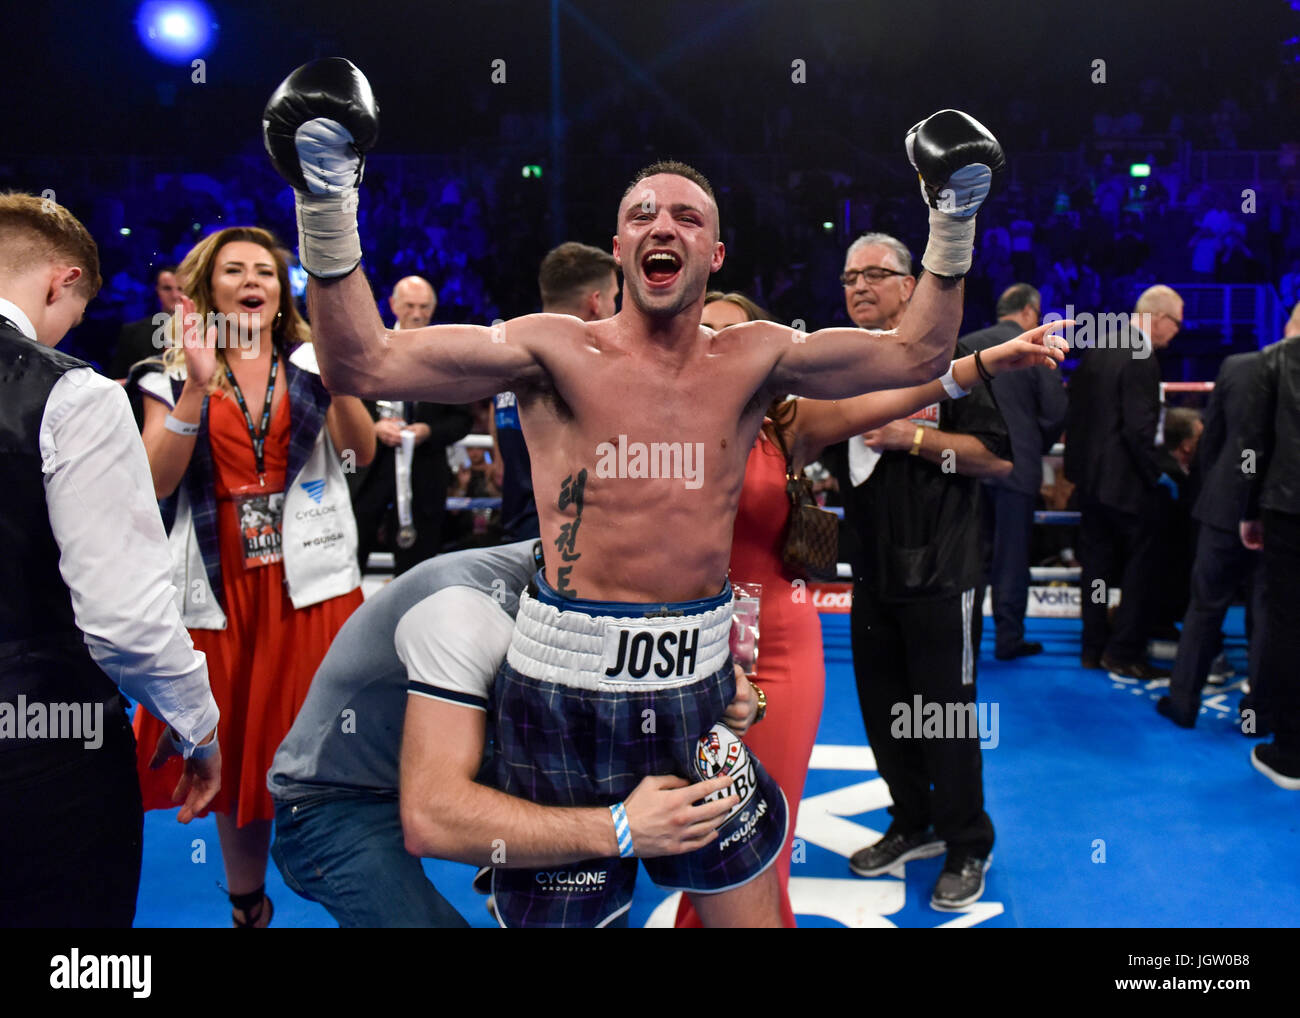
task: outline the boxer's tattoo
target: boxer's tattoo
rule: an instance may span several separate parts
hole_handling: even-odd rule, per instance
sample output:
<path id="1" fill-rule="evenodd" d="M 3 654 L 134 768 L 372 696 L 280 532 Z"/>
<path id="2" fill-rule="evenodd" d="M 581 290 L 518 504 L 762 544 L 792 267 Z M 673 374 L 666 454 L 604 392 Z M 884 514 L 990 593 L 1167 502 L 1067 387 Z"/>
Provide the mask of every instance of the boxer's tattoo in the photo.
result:
<path id="1" fill-rule="evenodd" d="M 556 589 L 559 594 L 570 597 L 578 597 L 576 589 L 569 585 L 568 578 L 572 571 L 573 565 L 582 555 L 575 548 L 583 512 L 585 484 L 589 472 L 584 468 L 575 475 L 567 476 L 562 483 L 557 506 L 562 512 L 572 506 L 576 509 L 573 521 L 561 525 L 559 537 L 554 542 L 563 563 L 570 563 L 556 568 Z"/>

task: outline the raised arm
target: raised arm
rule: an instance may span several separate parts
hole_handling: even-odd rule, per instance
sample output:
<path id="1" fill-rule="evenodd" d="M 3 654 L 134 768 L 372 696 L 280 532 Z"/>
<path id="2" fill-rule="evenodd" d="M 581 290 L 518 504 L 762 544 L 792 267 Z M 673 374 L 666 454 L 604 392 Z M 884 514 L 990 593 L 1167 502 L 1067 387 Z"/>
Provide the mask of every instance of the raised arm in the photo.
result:
<path id="1" fill-rule="evenodd" d="M 795 461 L 801 465 L 814 461 L 827 446 L 881 427 L 951 395 L 941 379 L 921 385 L 875 392 L 843 400 L 800 399 L 792 426 Z M 1053 321 L 981 352 L 981 363 L 991 376 L 1041 365 L 1053 368 L 1064 358 L 1064 350 L 1056 343 L 1049 342 L 1053 330 L 1073 323 Z M 952 361 L 951 381 L 957 389 L 968 392 L 982 382 L 973 354 Z"/>
<path id="2" fill-rule="evenodd" d="M 922 384 L 941 375 L 950 362 L 962 316 L 962 278 L 971 266 L 976 213 L 989 192 L 993 173 L 1006 165 L 1000 143 L 976 120 L 958 111 L 943 110 L 914 126 L 904 141 L 908 156 L 920 179 L 923 198 L 930 207 L 928 244 L 920 262 L 925 269 L 899 327 L 889 332 L 866 332 L 855 329 L 827 329 L 806 337 L 794 332 L 777 356 L 771 379 L 772 390 L 823 399 L 838 399 L 880 389 Z"/>
<path id="3" fill-rule="evenodd" d="M 540 333 L 559 333 L 561 341 L 581 323 L 564 315 L 532 315 L 493 327 L 462 325 L 438 325 L 416 330 L 388 330 L 383 324 L 363 272 L 359 268 L 340 279 L 309 278 L 307 293 L 314 341 L 324 383 L 332 391 L 373 399 L 402 399 L 463 404 L 539 378 L 545 369 L 534 353 Z"/>
<path id="4" fill-rule="evenodd" d="M 509 327 L 439 326 L 407 332 L 391 332 L 384 327 L 360 265 L 361 251 L 356 214 L 365 153 L 378 135 L 378 109 L 366 77 L 346 59 L 330 58 L 304 64 L 290 75 L 271 96 L 263 115 L 263 140 L 276 169 L 294 189 L 299 229 L 299 258 L 309 275 L 308 301 L 323 380 L 330 391 L 370 398 L 420 399 L 457 403 L 492 395 L 543 371 L 534 353 L 534 331 Z"/>
<path id="5" fill-rule="evenodd" d="M 923 274 L 917 285 L 907 311 L 897 328 L 887 332 L 845 327 L 825 329 L 808 335 L 782 328 L 784 349 L 779 349 L 770 385 L 776 391 L 819 399 L 841 399 L 877 390 L 921 385 L 941 375 L 951 361 L 962 317 L 962 281 Z"/>

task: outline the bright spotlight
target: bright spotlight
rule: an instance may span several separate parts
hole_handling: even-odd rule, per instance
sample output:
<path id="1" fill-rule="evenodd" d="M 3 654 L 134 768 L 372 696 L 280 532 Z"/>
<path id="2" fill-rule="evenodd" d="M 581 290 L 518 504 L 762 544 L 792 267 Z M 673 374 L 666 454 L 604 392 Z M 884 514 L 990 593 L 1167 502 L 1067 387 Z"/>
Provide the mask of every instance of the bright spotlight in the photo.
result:
<path id="1" fill-rule="evenodd" d="M 208 8 L 198 0 L 147 0 L 139 6 L 136 19 L 137 32 L 146 49 L 160 59 L 175 63 L 187 63 L 208 51 L 217 27 Z"/>

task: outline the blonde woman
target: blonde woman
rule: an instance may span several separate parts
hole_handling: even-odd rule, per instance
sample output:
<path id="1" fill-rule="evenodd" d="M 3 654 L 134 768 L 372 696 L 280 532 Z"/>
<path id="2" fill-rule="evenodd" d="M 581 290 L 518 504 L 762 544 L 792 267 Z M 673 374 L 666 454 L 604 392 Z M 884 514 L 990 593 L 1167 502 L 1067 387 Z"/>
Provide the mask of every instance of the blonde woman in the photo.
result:
<path id="1" fill-rule="evenodd" d="M 265 785 L 267 767 L 307 693 L 312 675 L 337 631 L 362 600 L 356 557 L 356 533 L 343 470 L 368 464 L 374 453 L 373 425 L 363 403 L 352 397 L 330 397 L 317 372 L 306 325 L 293 304 L 286 263 L 272 234 L 257 228 L 236 226 L 201 240 L 179 267 L 187 292 L 172 333 L 185 335 L 139 383 L 145 398 L 143 435 L 156 491 L 170 524 L 173 581 L 181 595 L 183 618 L 198 649 L 206 653 L 213 692 L 221 709 L 222 791 L 214 803 L 235 927 L 264 927 L 273 913 L 263 888 L 274 807 Z M 159 767 L 144 748 L 138 754 L 145 808 L 170 808 L 176 761 Z M 161 724 L 140 712 L 136 727 L 140 746 L 153 747 Z"/>

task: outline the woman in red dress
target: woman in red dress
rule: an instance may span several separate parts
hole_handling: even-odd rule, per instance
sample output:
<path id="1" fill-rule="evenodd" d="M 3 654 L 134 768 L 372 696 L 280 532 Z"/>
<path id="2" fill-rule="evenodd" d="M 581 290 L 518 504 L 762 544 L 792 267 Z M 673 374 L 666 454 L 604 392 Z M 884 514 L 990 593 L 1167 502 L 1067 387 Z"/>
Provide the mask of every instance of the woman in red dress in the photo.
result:
<path id="1" fill-rule="evenodd" d="M 221 713 L 218 732 L 223 758 L 222 788 L 214 802 L 234 925 L 263 927 L 273 910 L 263 891 L 274 807 L 266 787 L 266 773 L 335 634 L 362 599 L 355 563 L 356 536 L 338 457 L 349 454 L 360 467 L 374 457 L 373 427 L 363 403 L 352 397 L 329 397 L 313 368 L 310 348 L 291 354 L 292 347 L 310 336 L 292 301 L 286 265 L 271 234 L 258 228 L 231 228 L 207 237 L 190 252 L 179 270 L 186 282 L 185 323 L 205 321 L 209 329 L 187 328 L 183 349 L 172 348 L 140 386 L 147 395 L 143 435 L 158 496 L 176 513 L 169 540 L 185 620 L 196 647 L 207 655 L 210 683 Z M 177 759 L 155 769 L 153 748 L 167 732 L 151 715 L 136 713 L 139 767 L 145 809 L 173 807 L 170 794 L 180 774 Z M 321 517 L 335 530 L 297 522 Z"/>
<path id="2" fill-rule="evenodd" d="M 920 386 L 876 392 L 840 401 L 777 400 L 770 406 L 758 438 L 749 454 L 734 527 L 729 577 L 731 583 L 761 584 L 758 653 L 754 682 L 765 693 L 770 713 L 746 732 L 744 741 L 785 793 L 790 813 L 785 849 L 778 860 L 783 925 L 796 926 L 788 888 L 798 809 L 824 702 L 825 672 L 820 619 L 805 589 L 796 589 L 782 559 L 790 506 L 786 490 L 786 449 L 796 474 L 818 458 L 826 446 L 870 431 L 947 396 L 941 381 Z M 982 365 L 992 374 L 1055 362 L 1063 356 L 1022 338 L 1009 341 L 981 352 Z M 701 323 L 715 330 L 768 316 L 742 293 L 707 293 Z M 952 369 L 956 384 L 968 390 L 980 381 L 973 355 L 954 361 Z M 700 927 L 700 922 L 686 895 L 681 898 L 675 926 Z"/>

